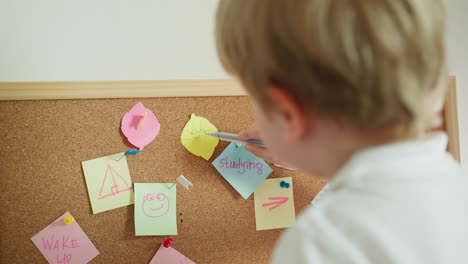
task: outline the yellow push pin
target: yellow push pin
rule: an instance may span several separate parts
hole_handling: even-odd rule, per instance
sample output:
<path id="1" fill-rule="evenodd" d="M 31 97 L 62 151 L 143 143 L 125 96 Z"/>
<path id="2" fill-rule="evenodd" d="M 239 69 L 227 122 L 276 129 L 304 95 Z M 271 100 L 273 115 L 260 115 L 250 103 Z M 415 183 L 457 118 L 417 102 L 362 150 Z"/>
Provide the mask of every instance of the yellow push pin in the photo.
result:
<path id="1" fill-rule="evenodd" d="M 74 222 L 74 218 L 72 216 L 64 218 L 64 223 L 68 225 Z"/>
<path id="2" fill-rule="evenodd" d="M 139 127 L 139 128 L 143 127 L 144 122 L 147 116 L 147 112 L 145 112 L 140 122 Z"/>

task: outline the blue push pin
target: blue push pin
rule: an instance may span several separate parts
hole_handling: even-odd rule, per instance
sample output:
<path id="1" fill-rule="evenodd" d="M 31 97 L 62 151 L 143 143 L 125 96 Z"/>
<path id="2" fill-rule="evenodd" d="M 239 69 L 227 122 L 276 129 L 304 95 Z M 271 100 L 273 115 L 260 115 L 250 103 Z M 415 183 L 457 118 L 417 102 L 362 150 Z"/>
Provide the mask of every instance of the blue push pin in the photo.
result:
<path id="1" fill-rule="evenodd" d="M 284 181 L 281 181 L 280 183 L 280 187 L 283 188 L 289 188 L 290 186 L 290 184 Z"/>
<path id="2" fill-rule="evenodd" d="M 127 150 L 127 151 L 122 154 L 124 155 L 122 155 L 115 160 L 119 161 L 124 157 L 130 155 L 136 155 L 141 152 L 143 151 L 140 150 Z"/>
<path id="3" fill-rule="evenodd" d="M 125 156 L 132 155 L 136 155 L 142 151 L 140 150 L 129 150 L 124 153 Z"/>

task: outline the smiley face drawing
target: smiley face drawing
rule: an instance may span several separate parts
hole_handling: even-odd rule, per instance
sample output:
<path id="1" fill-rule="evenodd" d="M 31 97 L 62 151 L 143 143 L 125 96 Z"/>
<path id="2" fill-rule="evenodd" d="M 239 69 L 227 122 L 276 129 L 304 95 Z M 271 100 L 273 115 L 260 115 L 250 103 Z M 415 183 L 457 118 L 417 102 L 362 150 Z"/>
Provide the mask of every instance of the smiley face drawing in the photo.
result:
<path id="1" fill-rule="evenodd" d="M 147 216 L 153 218 L 157 218 L 165 215 L 168 213 L 170 206 L 169 200 L 165 194 L 163 193 L 150 193 L 145 195 L 143 200 L 142 207 L 143 213 Z"/>

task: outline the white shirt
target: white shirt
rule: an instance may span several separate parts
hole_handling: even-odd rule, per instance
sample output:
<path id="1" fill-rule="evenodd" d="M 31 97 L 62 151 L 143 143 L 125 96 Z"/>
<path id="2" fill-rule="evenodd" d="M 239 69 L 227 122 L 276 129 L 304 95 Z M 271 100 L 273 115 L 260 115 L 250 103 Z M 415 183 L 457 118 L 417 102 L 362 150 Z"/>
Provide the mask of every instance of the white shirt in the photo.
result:
<path id="1" fill-rule="evenodd" d="M 437 133 L 424 140 L 374 147 L 356 153 L 330 182 L 328 189 L 313 205 L 303 211 L 294 225 L 283 234 L 273 255 L 272 262 L 276 264 L 294 264 L 311 263 L 315 264 L 354 263 L 406 263 L 410 264 L 455 263 L 468 263 L 468 176 L 461 169 L 458 163 L 446 152 L 447 138 L 444 133 Z"/>

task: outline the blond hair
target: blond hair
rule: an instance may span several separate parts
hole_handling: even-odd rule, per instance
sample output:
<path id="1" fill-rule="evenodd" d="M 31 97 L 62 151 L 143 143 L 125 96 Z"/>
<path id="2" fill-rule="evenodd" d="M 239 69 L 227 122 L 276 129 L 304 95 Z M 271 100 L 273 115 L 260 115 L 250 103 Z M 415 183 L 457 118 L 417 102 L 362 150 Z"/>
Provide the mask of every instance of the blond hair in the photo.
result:
<path id="1" fill-rule="evenodd" d="M 304 107 L 314 112 L 333 119 L 347 121 L 358 128 L 381 128 L 398 122 L 410 126 L 421 118 L 424 96 L 433 90 L 445 67 L 444 33 L 445 29 L 445 12 L 443 0 L 220 0 L 216 18 L 216 36 L 218 53 L 222 63 L 227 71 L 238 77 L 247 91 L 265 107 L 272 107 L 265 93 L 266 88 L 276 85 L 285 89 Z"/>

